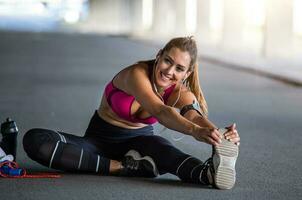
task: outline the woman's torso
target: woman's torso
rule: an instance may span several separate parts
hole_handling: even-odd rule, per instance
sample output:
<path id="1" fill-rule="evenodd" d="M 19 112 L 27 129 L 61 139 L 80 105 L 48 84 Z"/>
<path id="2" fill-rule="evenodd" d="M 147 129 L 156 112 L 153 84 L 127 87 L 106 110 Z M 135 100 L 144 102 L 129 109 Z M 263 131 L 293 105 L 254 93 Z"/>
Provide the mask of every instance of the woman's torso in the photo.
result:
<path id="1" fill-rule="evenodd" d="M 142 123 L 139 121 L 146 121 L 146 120 L 130 120 L 124 117 L 119 116 L 119 113 L 117 114 L 108 103 L 108 96 L 106 96 L 106 89 L 103 95 L 100 106 L 98 110 L 98 115 L 106 121 L 112 124 L 120 127 L 134 129 L 143 127 L 149 124 Z M 150 67 L 153 67 L 154 62 L 150 61 L 144 61 L 126 68 L 117 74 L 112 80 L 111 87 L 118 90 L 122 92 L 127 90 L 126 85 L 122 83 L 124 80 L 128 71 L 133 67 L 138 67 L 146 72 L 150 76 Z M 143 109 L 137 101 L 136 101 L 133 96 L 133 100 L 129 109 L 130 115 L 137 119 L 147 119 L 148 121 L 152 121 L 152 117 L 147 111 Z M 176 91 L 178 91 L 177 84 L 165 90 L 169 92 L 169 94 L 165 96 L 167 105 L 172 105 L 177 97 Z M 128 95 L 128 99 L 131 99 L 131 95 Z M 126 92 L 123 96 L 127 96 Z M 107 90 L 108 84 L 106 88 Z M 148 77 L 143 77 L 146 78 Z"/>

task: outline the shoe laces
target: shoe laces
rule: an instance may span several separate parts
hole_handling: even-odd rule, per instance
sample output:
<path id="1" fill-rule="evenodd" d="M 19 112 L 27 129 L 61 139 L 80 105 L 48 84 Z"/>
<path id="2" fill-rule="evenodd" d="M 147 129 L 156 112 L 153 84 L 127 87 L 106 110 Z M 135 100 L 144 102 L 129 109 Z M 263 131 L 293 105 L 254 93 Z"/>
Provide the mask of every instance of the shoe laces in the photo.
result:
<path id="1" fill-rule="evenodd" d="M 133 159 L 134 158 L 126 157 L 126 168 L 133 170 L 138 170 L 139 166 L 139 162 Z"/>

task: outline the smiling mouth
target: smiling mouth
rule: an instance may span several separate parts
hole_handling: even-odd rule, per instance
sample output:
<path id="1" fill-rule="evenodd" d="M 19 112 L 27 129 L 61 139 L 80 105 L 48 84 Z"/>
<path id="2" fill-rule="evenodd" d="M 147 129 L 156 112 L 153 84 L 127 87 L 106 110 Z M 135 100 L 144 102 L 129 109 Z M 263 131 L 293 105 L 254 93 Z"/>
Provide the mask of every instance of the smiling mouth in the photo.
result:
<path id="1" fill-rule="evenodd" d="M 160 76 L 162 80 L 166 81 L 170 81 L 172 79 L 166 76 L 161 72 L 160 71 Z"/>

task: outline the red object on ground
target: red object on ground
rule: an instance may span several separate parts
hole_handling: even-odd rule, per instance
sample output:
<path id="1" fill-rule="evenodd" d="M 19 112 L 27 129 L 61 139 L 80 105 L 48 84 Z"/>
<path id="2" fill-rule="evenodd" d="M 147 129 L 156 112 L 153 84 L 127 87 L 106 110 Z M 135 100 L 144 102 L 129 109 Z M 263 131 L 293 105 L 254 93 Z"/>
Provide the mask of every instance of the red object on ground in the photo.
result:
<path id="1" fill-rule="evenodd" d="M 16 162 L 10 161 L 5 161 L 0 163 L 0 168 L 4 166 L 7 166 L 12 169 L 22 169 L 22 172 L 24 172 L 20 175 L 16 175 L 12 176 L 4 173 L 0 170 L 0 177 L 9 178 L 60 178 L 61 176 L 60 174 L 54 173 L 41 173 L 27 174 L 26 170 L 24 168 L 20 168 Z"/>

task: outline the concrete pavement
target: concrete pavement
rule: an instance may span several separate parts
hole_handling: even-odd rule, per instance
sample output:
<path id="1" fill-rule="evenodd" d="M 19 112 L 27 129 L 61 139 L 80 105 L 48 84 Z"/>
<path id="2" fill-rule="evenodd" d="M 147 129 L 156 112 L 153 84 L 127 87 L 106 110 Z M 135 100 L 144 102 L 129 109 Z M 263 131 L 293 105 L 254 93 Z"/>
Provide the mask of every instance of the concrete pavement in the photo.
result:
<path id="1" fill-rule="evenodd" d="M 264 77 L 224 67 L 219 64 L 200 61 L 200 79 L 209 107 L 210 114 L 208 118 L 221 128 L 236 121 L 241 138 L 240 154 L 237 165 L 238 180 L 234 189 L 226 191 L 205 188 L 198 185 L 181 183 L 175 176 L 165 175 L 155 179 L 104 177 L 92 175 L 74 174 L 65 174 L 59 179 L 6 179 L 0 178 L 0 191 L 1 199 L 132 199 L 267 199 L 301 199 L 302 195 L 301 145 L 302 139 L 301 131 L 302 107 L 302 88 L 292 86 Z M 73 33 L 24 33 L 0 32 L 0 118 L 2 122 L 7 116 L 13 117 L 20 129 L 18 148 L 18 163 L 30 171 L 52 171 L 27 158 L 22 147 L 22 137 L 26 130 L 35 127 L 41 127 L 69 132 L 78 135 L 83 135 L 90 117 L 99 104 L 100 98 L 105 85 L 118 70 L 139 60 L 149 59 L 154 57 L 158 51 L 157 47 L 125 38 L 93 35 L 84 35 Z M 168 130 L 161 135 L 171 140 L 179 148 L 203 160 L 207 159 L 211 152 L 210 146 L 195 141 L 187 135 L 180 141 L 172 140 L 182 135 Z M 157 132 L 162 128 L 157 124 Z"/>

